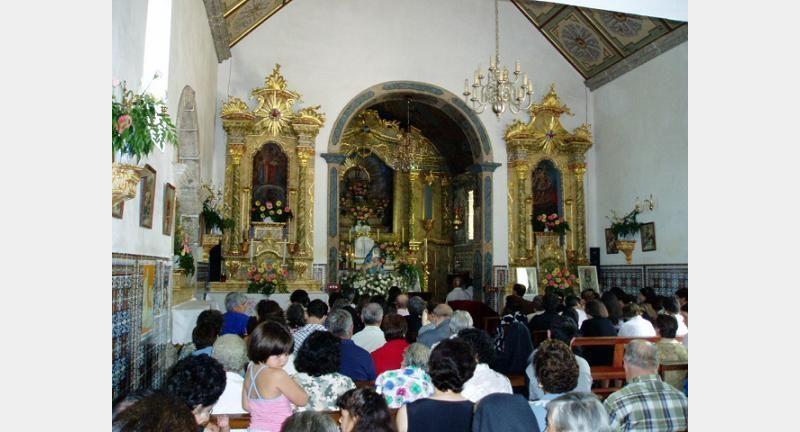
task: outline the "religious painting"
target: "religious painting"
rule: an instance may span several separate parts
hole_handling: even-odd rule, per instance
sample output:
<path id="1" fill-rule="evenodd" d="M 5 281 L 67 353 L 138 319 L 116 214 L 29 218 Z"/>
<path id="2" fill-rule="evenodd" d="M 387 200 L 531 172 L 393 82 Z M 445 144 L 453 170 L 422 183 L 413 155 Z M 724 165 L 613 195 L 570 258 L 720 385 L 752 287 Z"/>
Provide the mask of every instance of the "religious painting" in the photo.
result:
<path id="1" fill-rule="evenodd" d="M 641 243 L 642 251 L 652 251 L 656 250 L 656 237 L 655 226 L 654 222 L 649 222 L 641 225 L 640 230 Z"/>
<path id="2" fill-rule="evenodd" d="M 499 288 L 503 288 L 507 286 L 508 282 L 508 266 L 493 266 L 494 282 L 494 286 Z"/>
<path id="3" fill-rule="evenodd" d="M 597 274 L 597 270 L 596 266 L 578 266 L 578 273 L 581 292 L 586 289 L 591 289 L 599 293 L 599 282 Z"/>
<path id="4" fill-rule="evenodd" d="M 542 214 L 555 214 L 562 215 L 561 208 L 562 197 L 561 194 L 561 174 L 552 161 L 548 160 L 543 160 L 537 166 L 533 173 L 533 179 L 532 183 L 533 191 L 533 218 Z"/>
<path id="5" fill-rule="evenodd" d="M 115 218 L 122 219 L 123 217 L 124 205 L 124 201 L 120 201 L 120 202 L 114 205 L 112 205 L 112 217 Z"/>
<path id="6" fill-rule="evenodd" d="M 616 236 L 610 228 L 605 229 L 606 253 L 609 254 L 615 254 L 619 253 L 616 244 Z"/>
<path id="7" fill-rule="evenodd" d="M 156 264 L 146 264 L 142 266 L 142 284 L 143 288 L 142 307 L 142 335 L 146 334 L 153 328 L 154 324 L 155 287 L 156 277 Z"/>
<path id="8" fill-rule="evenodd" d="M 287 200 L 288 158 L 277 143 L 270 142 L 265 144 L 254 156 L 253 160 L 252 183 L 252 196 L 254 207 L 257 201 L 260 207 L 271 208 L 276 206 L 289 207 Z M 266 218 L 261 216 L 262 213 L 252 212 L 253 221 L 260 221 Z"/>
<path id="9" fill-rule="evenodd" d="M 384 232 L 392 232 L 393 222 L 394 170 L 376 155 L 372 154 L 366 157 L 356 157 L 349 159 L 345 165 L 349 165 L 343 176 L 340 203 L 340 213 L 352 219 L 354 225 L 360 224 L 371 226 Z"/>
<path id="10" fill-rule="evenodd" d="M 140 227 L 152 228 L 152 223 L 154 211 L 156 175 L 156 170 L 149 165 L 146 165 L 141 176 L 139 196 L 140 200 Z"/>
<path id="11" fill-rule="evenodd" d="M 172 227 L 174 218 L 175 196 L 175 186 L 167 183 L 164 188 L 163 221 L 163 234 L 168 236 L 172 234 Z"/>

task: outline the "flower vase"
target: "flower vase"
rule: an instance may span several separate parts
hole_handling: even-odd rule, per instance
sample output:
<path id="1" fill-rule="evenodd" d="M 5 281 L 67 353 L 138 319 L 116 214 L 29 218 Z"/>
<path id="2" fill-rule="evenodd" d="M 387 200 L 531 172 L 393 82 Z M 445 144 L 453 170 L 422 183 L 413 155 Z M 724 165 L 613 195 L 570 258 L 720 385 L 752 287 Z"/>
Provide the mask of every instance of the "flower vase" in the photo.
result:
<path id="1" fill-rule="evenodd" d="M 272 218 L 271 217 L 267 217 L 263 219 L 263 222 L 268 223 L 272 223 L 274 222 Z"/>
<path id="2" fill-rule="evenodd" d="M 616 245 L 617 249 L 621 251 L 625 254 L 627 264 L 632 264 L 632 253 L 635 248 L 636 244 L 636 240 L 624 240 L 616 239 Z"/>

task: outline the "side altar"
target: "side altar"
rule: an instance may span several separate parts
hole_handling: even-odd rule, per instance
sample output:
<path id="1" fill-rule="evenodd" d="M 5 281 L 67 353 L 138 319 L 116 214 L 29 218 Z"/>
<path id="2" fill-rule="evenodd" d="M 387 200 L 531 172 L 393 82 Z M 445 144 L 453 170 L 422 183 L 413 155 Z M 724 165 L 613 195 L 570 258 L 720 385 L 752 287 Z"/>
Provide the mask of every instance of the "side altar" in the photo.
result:
<path id="1" fill-rule="evenodd" d="M 222 108 L 221 118 L 227 137 L 224 201 L 234 225 L 233 229 L 226 230 L 221 242 L 225 281 L 210 283 L 211 292 L 246 291 L 248 286 L 248 270 L 265 265 L 281 270 L 286 279 L 285 284 L 288 291 L 295 289 L 317 290 L 321 288 L 312 276 L 314 175 L 313 162 L 316 138 L 325 121 L 325 115 L 319 111 L 319 105 L 296 110 L 295 103 L 301 99 L 301 94 L 287 88 L 287 82 L 280 72 L 280 65 L 276 65 L 271 74 L 266 77 L 264 86 L 252 89 L 251 98 L 257 99 L 257 105 L 253 110 L 240 98 L 231 96 Z"/>

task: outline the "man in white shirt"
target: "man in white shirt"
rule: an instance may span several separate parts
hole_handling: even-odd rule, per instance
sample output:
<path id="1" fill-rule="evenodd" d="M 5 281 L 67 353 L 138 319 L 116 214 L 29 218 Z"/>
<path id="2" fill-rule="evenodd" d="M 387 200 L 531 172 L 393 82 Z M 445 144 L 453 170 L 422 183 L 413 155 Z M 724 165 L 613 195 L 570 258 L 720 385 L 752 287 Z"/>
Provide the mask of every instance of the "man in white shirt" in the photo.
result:
<path id="1" fill-rule="evenodd" d="M 641 316 L 641 308 L 635 303 L 628 303 L 623 308 L 623 318 L 625 322 L 621 323 L 618 333 L 618 337 L 653 337 L 657 335 L 652 324 Z"/>
<path id="2" fill-rule="evenodd" d="M 383 316 L 383 309 L 379 303 L 368 303 L 362 310 L 361 317 L 365 325 L 365 328 L 352 336 L 352 341 L 360 347 L 371 353 L 381 347 L 386 343 L 385 335 L 380 328 Z"/>
<path id="3" fill-rule="evenodd" d="M 462 288 L 462 282 L 460 277 L 454 277 L 453 282 L 453 290 L 449 292 L 446 298 L 446 302 L 465 300 L 473 300 L 473 294 L 471 289 L 472 287 L 466 289 Z"/>
<path id="4" fill-rule="evenodd" d="M 491 369 L 488 365 L 492 360 L 494 353 L 493 345 L 488 335 L 484 330 L 472 328 L 468 328 L 460 330 L 457 337 L 471 345 L 476 355 L 477 363 L 473 376 L 464 384 L 461 395 L 474 403 L 476 403 L 486 395 L 494 393 L 503 393 L 512 394 L 513 390 L 510 381 L 506 376 Z"/>

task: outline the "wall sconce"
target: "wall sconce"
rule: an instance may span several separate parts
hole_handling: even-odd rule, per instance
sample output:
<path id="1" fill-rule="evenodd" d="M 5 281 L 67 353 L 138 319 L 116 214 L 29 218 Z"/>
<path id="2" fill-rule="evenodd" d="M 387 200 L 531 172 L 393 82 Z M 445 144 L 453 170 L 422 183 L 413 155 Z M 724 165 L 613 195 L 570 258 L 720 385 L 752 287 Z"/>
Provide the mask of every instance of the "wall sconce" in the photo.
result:
<path id="1" fill-rule="evenodd" d="M 656 203 L 652 194 L 650 194 L 649 198 L 646 198 L 643 203 L 645 205 L 641 205 L 639 197 L 636 198 L 636 202 L 635 207 L 641 211 L 653 211 L 656 207 Z"/>

